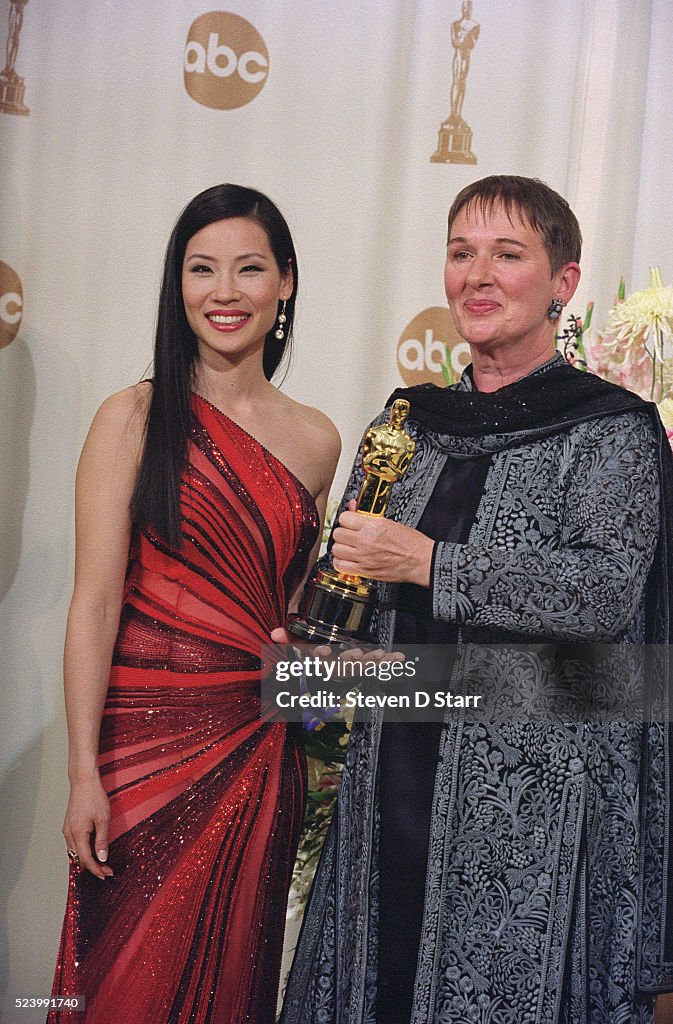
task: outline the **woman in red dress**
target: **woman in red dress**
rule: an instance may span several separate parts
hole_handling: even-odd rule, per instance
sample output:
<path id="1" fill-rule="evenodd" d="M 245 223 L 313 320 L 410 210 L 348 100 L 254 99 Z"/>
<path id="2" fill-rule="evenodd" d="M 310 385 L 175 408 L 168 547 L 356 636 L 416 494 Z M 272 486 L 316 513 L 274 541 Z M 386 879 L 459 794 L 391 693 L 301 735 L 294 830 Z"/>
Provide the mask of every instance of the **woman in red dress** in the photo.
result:
<path id="1" fill-rule="evenodd" d="M 94 419 L 79 463 L 76 488 L 76 571 L 66 639 L 65 680 L 71 791 L 63 829 L 71 864 L 68 900 L 53 991 L 55 998 L 85 997 L 86 1012 L 52 1011 L 48 1024 L 240 1024 L 271 1024 L 275 1019 L 286 901 L 304 805 L 305 768 L 301 739 L 294 727 L 259 713 L 260 650 L 273 628 L 282 625 L 315 554 L 327 497 L 340 448 L 337 431 L 324 415 L 283 395 L 270 381 L 291 337 L 298 277 L 294 246 L 285 220 L 268 198 L 251 189 L 222 184 L 200 194 L 183 210 L 168 245 L 159 309 L 153 379 L 107 398 Z"/>

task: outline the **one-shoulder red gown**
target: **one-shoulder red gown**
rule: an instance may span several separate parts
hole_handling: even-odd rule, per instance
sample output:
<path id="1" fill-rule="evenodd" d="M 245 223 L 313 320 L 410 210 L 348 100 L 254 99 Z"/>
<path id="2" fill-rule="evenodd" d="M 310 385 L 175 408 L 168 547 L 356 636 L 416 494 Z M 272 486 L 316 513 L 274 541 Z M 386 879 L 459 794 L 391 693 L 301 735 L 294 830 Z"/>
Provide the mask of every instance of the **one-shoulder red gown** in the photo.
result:
<path id="1" fill-rule="evenodd" d="M 284 622 L 289 597 L 299 581 L 319 528 L 314 500 L 300 481 L 256 440 L 208 402 L 193 395 L 193 431 L 181 491 L 184 546 L 174 551 L 150 531 L 137 534 L 131 552 L 120 624 L 101 730 L 99 769 L 112 806 L 110 863 L 116 875 L 104 882 L 73 867 L 53 992 L 55 997 L 86 996 L 87 1012 L 51 1011 L 48 1024 L 273 1024 L 275 1015 L 287 897 L 305 800 L 305 760 L 297 727 L 259 715 L 260 649 L 272 629 Z"/>

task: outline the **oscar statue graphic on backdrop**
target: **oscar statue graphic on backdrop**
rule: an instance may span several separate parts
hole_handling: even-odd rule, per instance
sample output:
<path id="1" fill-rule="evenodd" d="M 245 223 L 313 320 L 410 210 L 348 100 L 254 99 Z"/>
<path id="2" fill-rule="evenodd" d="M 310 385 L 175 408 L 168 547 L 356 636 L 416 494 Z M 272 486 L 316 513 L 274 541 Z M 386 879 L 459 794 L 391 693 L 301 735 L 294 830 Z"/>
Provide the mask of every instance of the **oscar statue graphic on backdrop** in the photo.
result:
<path id="1" fill-rule="evenodd" d="M 452 66 L 452 81 L 450 99 L 450 116 L 440 125 L 437 150 L 430 158 L 431 162 L 476 164 L 477 160 L 471 148 L 473 132 L 462 117 L 462 109 L 464 101 L 472 51 L 479 37 L 480 27 L 478 23 L 472 20 L 472 0 L 464 0 L 461 9 L 461 17 L 451 24 L 451 38 L 454 51 Z"/>
<path id="2" fill-rule="evenodd" d="M 19 47 L 19 39 L 24 17 L 24 9 L 29 0 L 11 0 L 6 48 L 6 62 L 4 70 L 0 74 L 0 111 L 9 114 L 28 115 L 30 111 L 24 102 L 25 88 L 24 79 L 15 72 L 15 65 Z"/>
<path id="3" fill-rule="evenodd" d="M 376 594 L 376 583 L 358 575 L 343 573 L 333 569 L 319 571 L 306 587 L 298 614 L 291 616 L 288 625 L 289 632 L 305 639 L 337 642 L 366 639 Z M 365 436 L 362 452 L 362 464 L 364 479 L 356 500 L 356 510 L 359 514 L 377 517 L 385 517 L 393 486 L 406 472 L 417 444 L 403 428 L 410 406 L 406 399 L 397 399 L 392 405 L 389 422 L 371 428 Z"/>

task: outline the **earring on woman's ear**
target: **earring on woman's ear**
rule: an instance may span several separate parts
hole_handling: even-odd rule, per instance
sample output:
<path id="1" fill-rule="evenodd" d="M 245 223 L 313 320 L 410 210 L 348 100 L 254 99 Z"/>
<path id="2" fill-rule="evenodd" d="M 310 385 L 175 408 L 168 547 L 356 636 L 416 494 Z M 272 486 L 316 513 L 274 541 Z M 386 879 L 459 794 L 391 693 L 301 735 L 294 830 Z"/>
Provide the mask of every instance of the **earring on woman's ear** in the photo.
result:
<path id="1" fill-rule="evenodd" d="M 277 340 L 282 341 L 285 336 L 284 326 L 287 320 L 287 317 L 285 312 L 286 308 L 286 300 L 283 299 L 281 311 L 278 315 L 278 327 L 274 335 Z"/>
<path id="2" fill-rule="evenodd" d="M 553 298 L 547 311 L 547 318 L 553 322 L 559 319 L 564 308 L 564 303 L 559 297 Z"/>

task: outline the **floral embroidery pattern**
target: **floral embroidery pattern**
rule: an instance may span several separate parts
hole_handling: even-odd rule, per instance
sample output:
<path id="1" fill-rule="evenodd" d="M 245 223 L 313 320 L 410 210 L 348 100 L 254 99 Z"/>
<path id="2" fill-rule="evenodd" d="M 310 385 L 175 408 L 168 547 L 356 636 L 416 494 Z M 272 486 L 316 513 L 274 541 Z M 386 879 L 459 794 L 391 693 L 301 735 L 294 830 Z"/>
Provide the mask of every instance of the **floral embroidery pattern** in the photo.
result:
<path id="1" fill-rule="evenodd" d="M 656 986 L 657 901 L 654 884 L 639 897 L 639 850 L 662 833 L 663 766 L 652 761 L 649 800 L 640 793 L 642 726 L 629 722 L 543 722 L 523 714 L 484 722 L 466 718 L 446 723 L 440 752 L 429 846 L 424 925 L 419 954 L 412 1024 L 644 1024 L 653 1018 L 650 1002 L 635 995 L 637 967 L 641 984 Z M 391 515 L 414 526 L 418 521 L 448 454 L 464 458 L 491 450 L 493 459 L 469 544 L 440 544 L 433 583 L 435 615 L 461 625 L 461 651 L 453 673 L 482 678 L 491 669 L 483 643 L 594 640 L 637 644 L 644 641 L 644 586 L 657 541 L 659 499 L 655 436 L 646 415 L 629 412 L 569 427 L 564 432 L 528 440 L 502 436 L 475 440 L 442 437 L 416 430 L 417 452 L 406 478 L 395 491 Z M 289 983 L 282 1024 L 374 1024 L 376 999 L 377 841 L 376 781 L 380 712 L 353 728 L 338 811 L 305 920 L 298 961 Z M 548 698 L 549 665 L 526 649 L 501 656 L 510 660 L 498 666 L 499 700 L 510 709 L 519 701 L 526 713 Z M 382 586 L 372 629 L 380 643 L 391 643 L 394 629 L 394 586 Z M 638 926 L 653 959 L 635 964 Z M 356 463 L 343 504 L 360 489 L 361 471 Z M 624 689 L 631 684 L 626 660 Z M 638 819 L 644 803 L 652 813 Z"/>

